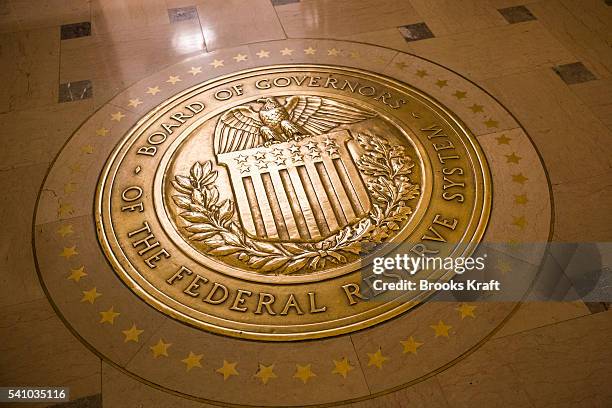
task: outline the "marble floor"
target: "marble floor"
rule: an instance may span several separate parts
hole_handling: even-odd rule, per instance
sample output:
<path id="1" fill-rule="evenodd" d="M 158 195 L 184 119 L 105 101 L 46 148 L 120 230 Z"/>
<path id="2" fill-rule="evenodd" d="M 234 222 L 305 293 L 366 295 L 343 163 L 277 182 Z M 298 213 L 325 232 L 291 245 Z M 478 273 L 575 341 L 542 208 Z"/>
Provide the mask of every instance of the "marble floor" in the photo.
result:
<path id="1" fill-rule="evenodd" d="M 379 46 L 419 56 L 446 67 L 480 86 L 510 111 L 532 139 L 546 167 L 553 198 L 552 240 L 559 242 L 612 242 L 612 2 L 603 0 L 91 0 L 0 0 L 0 137 L 0 186 L 3 191 L 0 208 L 0 303 L 4 311 L 0 320 L 0 386 L 31 384 L 70 386 L 73 401 L 65 407 L 209 407 L 142 382 L 107 363 L 78 341 L 57 316 L 39 282 L 32 249 L 32 223 L 38 193 L 49 166 L 67 140 L 87 118 L 133 84 L 183 60 L 208 52 L 222 52 L 247 45 L 290 39 L 332 39 Z M 485 406 L 548 407 L 612 407 L 612 313 L 609 302 L 526 302 L 493 337 L 472 354 L 423 381 L 388 394 L 347 405 L 358 407 L 462 407 Z M 611 257 L 603 259 L 602 267 L 610 273 Z"/>

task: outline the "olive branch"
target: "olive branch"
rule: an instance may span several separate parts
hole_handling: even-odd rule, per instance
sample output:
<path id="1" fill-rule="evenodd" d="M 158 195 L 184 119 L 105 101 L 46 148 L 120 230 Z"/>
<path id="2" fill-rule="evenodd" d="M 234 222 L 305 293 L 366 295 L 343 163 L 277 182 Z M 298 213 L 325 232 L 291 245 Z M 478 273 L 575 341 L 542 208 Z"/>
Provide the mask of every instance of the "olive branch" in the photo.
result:
<path id="1" fill-rule="evenodd" d="M 373 199 L 372 211 L 354 224 L 346 226 L 335 234 L 318 242 L 272 242 L 251 238 L 244 233 L 236 220 L 234 204 L 230 199 L 219 201 L 219 192 L 214 183 L 219 173 L 213 169 L 211 161 L 197 162 L 191 167 L 189 175 L 176 175 L 171 184 L 179 194 L 172 196 L 174 203 L 184 211 L 178 215 L 188 223 L 184 228 L 190 241 L 202 242 L 208 255 L 228 257 L 260 273 L 286 275 L 304 271 L 322 270 L 329 263 L 346 263 L 348 259 L 369 251 L 400 228 L 413 211 L 406 203 L 419 195 L 419 186 L 410 182 L 409 175 L 415 165 L 402 146 L 391 146 L 387 140 L 377 136 L 359 135 L 357 141 L 365 152 L 357 162 L 358 169 L 368 178 L 366 185 Z"/>

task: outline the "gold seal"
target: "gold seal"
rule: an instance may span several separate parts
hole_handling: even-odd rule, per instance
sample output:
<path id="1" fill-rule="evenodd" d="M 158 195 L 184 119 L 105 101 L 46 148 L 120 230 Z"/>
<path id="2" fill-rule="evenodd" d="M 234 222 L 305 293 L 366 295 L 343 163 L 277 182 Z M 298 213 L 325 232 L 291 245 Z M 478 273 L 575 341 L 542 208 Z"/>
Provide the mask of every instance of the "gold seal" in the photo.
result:
<path id="1" fill-rule="evenodd" d="M 364 289 L 373 259 L 400 248 L 412 254 L 451 257 L 470 255 L 481 238 L 489 218 L 491 194 L 488 167 L 474 136 L 452 113 L 423 92 L 380 75 L 354 69 L 315 65 L 285 65 L 247 70 L 197 85 L 166 101 L 142 118 L 119 143 L 102 172 L 96 199 L 96 219 L 100 243 L 118 275 L 138 296 L 161 311 L 188 324 L 214 332 L 244 338 L 278 341 L 318 338 L 345 333 L 370 326 L 402 313 L 427 298 L 429 291 L 381 293 Z M 443 281 L 452 278 L 452 271 L 427 271 L 429 281 Z"/>

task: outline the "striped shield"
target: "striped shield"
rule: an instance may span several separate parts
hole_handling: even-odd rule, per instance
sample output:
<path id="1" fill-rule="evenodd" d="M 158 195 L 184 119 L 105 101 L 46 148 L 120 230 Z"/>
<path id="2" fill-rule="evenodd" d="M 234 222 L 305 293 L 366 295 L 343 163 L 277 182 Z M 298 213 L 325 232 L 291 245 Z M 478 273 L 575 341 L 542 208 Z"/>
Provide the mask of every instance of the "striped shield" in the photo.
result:
<path id="1" fill-rule="evenodd" d="M 237 207 L 242 225 L 246 233 L 252 238 L 281 241 L 317 241 L 332 235 L 365 215 L 370 209 L 369 196 L 348 147 L 351 137 L 348 131 L 344 130 L 321 135 L 307 137 L 301 140 L 273 144 L 269 147 L 260 147 L 218 154 L 217 161 L 228 168 Z"/>

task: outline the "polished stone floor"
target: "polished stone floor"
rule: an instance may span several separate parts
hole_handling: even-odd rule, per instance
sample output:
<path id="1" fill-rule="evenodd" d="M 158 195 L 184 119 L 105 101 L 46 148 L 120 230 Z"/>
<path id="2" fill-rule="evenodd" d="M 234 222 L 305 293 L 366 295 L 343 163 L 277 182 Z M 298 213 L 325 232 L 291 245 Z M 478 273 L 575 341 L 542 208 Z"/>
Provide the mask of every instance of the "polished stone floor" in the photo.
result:
<path id="1" fill-rule="evenodd" d="M 563 242 L 606 242 L 612 239 L 612 4 L 603 0 L 403 0 L 40 0 L 0 0 L 0 137 L 0 185 L 2 189 L 0 259 L 0 303 L 4 312 L 0 320 L 0 386 L 22 384 L 49 384 L 70 386 L 75 407 L 195 407 L 207 405 L 176 396 L 136 380 L 102 361 L 73 336 L 56 315 L 40 285 L 32 252 L 32 219 L 41 182 L 56 154 L 79 125 L 116 95 L 142 79 L 194 55 L 270 41 L 288 39 L 337 39 L 377 45 L 413 54 L 449 68 L 485 89 L 510 111 L 531 136 L 546 166 L 554 201 L 553 240 Z M 612 335 L 612 315 L 608 303 L 576 302 L 526 302 L 487 343 L 464 359 L 424 381 L 385 396 L 353 404 L 360 407 L 414 406 L 433 407 L 511 406 L 522 407 L 604 407 L 612 404 L 610 339 Z"/>

